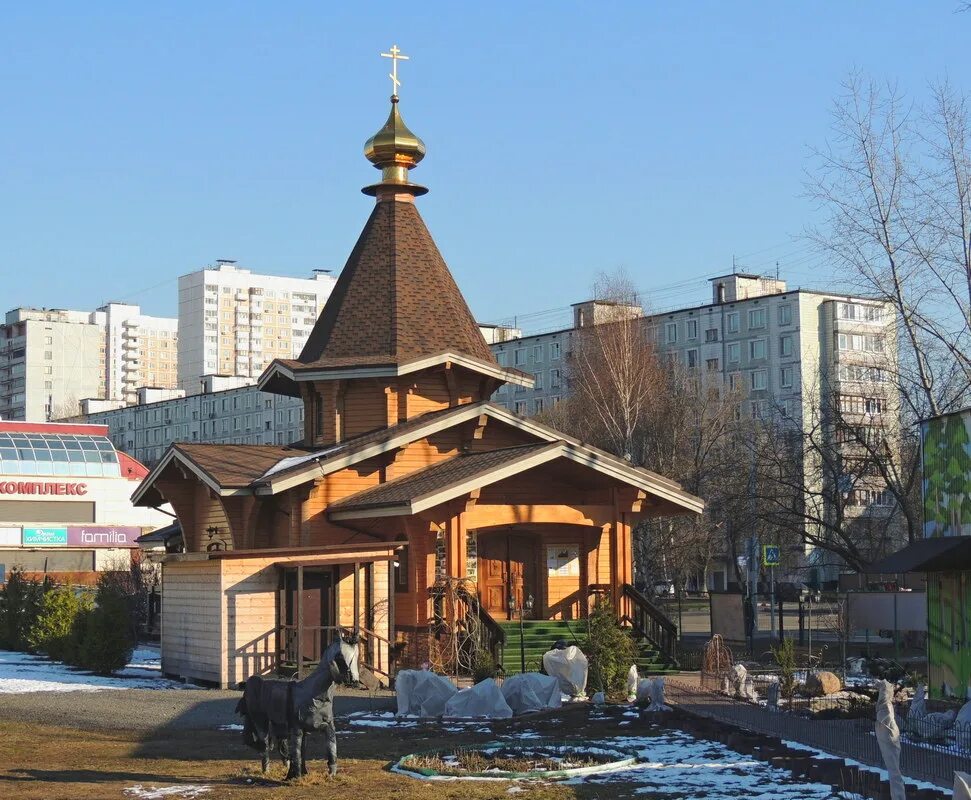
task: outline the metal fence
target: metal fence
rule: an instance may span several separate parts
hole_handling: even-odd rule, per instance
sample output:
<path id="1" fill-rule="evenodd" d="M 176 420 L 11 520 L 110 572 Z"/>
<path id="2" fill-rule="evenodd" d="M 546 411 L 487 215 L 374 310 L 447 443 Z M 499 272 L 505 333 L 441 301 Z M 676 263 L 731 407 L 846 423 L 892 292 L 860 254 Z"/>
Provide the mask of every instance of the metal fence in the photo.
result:
<path id="1" fill-rule="evenodd" d="M 873 767 L 884 768 L 875 733 L 875 718 L 873 708 L 862 709 L 859 718 L 826 718 L 826 714 L 815 713 L 811 716 L 781 707 L 775 710 L 670 678 L 667 684 L 669 701 L 686 711 L 699 716 L 724 722 L 734 726 L 820 750 L 838 757 L 851 759 Z M 902 740 L 901 769 L 906 777 L 946 787 L 953 786 L 953 775 L 956 770 L 967 771 L 971 765 L 971 730 L 960 730 L 957 737 L 937 740 L 913 738 L 907 733 Z M 898 724 L 905 729 L 902 713 L 898 710 Z"/>

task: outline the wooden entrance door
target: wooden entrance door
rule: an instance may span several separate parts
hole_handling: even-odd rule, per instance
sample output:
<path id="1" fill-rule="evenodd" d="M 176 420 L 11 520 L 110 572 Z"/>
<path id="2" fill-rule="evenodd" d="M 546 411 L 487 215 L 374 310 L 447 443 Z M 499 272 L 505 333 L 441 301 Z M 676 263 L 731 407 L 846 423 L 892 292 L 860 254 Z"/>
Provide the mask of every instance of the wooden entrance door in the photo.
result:
<path id="1" fill-rule="evenodd" d="M 536 548 L 529 536 L 500 534 L 480 538 L 478 543 L 480 598 L 487 611 L 496 618 L 510 618 L 508 611 L 508 597 L 514 596 L 517 608 L 521 608 L 525 598 L 531 594 L 534 599 L 534 614 L 541 602 L 539 587 L 537 583 Z"/>
<path id="2" fill-rule="evenodd" d="M 335 585 L 333 569 L 305 569 L 303 584 L 303 661 L 317 662 L 330 641 L 332 632 L 323 629 L 335 625 L 334 604 Z M 297 624 L 297 579 L 296 570 L 288 570 L 286 576 L 286 624 L 295 628 Z"/>

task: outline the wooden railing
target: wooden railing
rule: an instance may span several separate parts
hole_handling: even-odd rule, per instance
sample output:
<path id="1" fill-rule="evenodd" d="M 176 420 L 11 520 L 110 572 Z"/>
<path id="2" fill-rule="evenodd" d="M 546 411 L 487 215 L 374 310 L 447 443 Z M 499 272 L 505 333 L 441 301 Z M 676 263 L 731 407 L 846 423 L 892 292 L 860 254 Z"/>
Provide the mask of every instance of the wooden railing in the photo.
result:
<path id="1" fill-rule="evenodd" d="M 677 627 L 664 612 L 639 591 L 630 584 L 624 584 L 622 588 L 623 597 L 629 602 L 630 614 L 623 619 L 630 623 L 634 631 L 656 646 L 672 665 L 677 663 L 677 644 L 678 636 Z"/>
<path id="2" fill-rule="evenodd" d="M 280 649 L 278 663 L 282 666 L 313 668 L 318 664 L 320 655 L 339 632 L 350 632 L 350 629 L 336 626 L 303 626 L 303 641 L 298 643 L 299 637 L 296 625 L 280 625 L 279 630 Z M 361 665 L 373 673 L 390 678 L 392 670 L 390 662 L 391 650 L 390 640 L 371 630 L 359 628 L 355 631 L 359 637 L 360 659 Z M 308 657 L 301 660 L 299 651 L 300 645 L 304 645 L 304 651 L 315 654 L 313 658 Z"/>
<path id="3" fill-rule="evenodd" d="M 480 645 L 489 651 L 498 666 L 502 664 L 502 650 L 505 643 L 505 633 L 497 622 L 481 604 L 477 596 L 460 583 L 455 589 L 455 596 L 460 606 L 458 616 L 464 625 L 466 631 L 475 631 Z M 446 617 L 446 587 L 435 586 L 428 590 L 433 602 L 434 625 L 440 629 L 447 628 L 449 623 Z"/>

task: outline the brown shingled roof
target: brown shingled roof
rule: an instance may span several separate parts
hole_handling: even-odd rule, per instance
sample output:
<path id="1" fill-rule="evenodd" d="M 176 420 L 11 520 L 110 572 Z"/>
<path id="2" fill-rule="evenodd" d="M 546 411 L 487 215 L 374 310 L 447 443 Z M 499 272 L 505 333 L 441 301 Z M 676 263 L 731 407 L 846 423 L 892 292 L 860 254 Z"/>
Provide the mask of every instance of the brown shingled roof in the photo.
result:
<path id="1" fill-rule="evenodd" d="M 547 450 L 558 449 L 560 442 L 541 442 L 532 444 L 456 456 L 423 469 L 337 501 L 328 507 L 328 513 L 378 509 L 406 504 L 477 477 L 485 476 L 503 467 Z"/>
<path id="2" fill-rule="evenodd" d="M 282 459 L 302 454 L 307 451 L 295 447 L 268 445 L 244 445 L 226 444 L 176 443 L 172 448 L 183 453 L 200 469 L 212 478 L 220 488 L 244 488 L 261 476 L 271 467 Z"/>
<path id="3" fill-rule="evenodd" d="M 448 351 L 462 354 L 493 364 L 497 364 L 415 205 L 409 202 L 378 201 L 298 359 L 286 365 L 296 369 L 377 364 L 396 364 Z"/>

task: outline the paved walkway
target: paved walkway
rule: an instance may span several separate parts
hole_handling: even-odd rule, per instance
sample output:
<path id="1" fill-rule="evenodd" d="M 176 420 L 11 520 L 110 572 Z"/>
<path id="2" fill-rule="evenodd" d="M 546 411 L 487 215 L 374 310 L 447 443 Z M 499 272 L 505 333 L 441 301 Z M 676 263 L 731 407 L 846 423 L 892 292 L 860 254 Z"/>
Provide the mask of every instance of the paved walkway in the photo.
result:
<path id="1" fill-rule="evenodd" d="M 874 721 L 867 719 L 835 720 L 818 720 L 783 712 L 772 712 L 755 705 L 702 689 L 696 679 L 682 681 L 680 677 L 666 681 L 668 701 L 691 713 L 725 722 L 731 725 L 800 744 L 882 769 L 884 765 L 874 732 Z M 967 771 L 968 757 L 917 746 L 904 742 L 901 754 L 901 770 L 906 777 L 952 788 L 954 770 Z"/>

